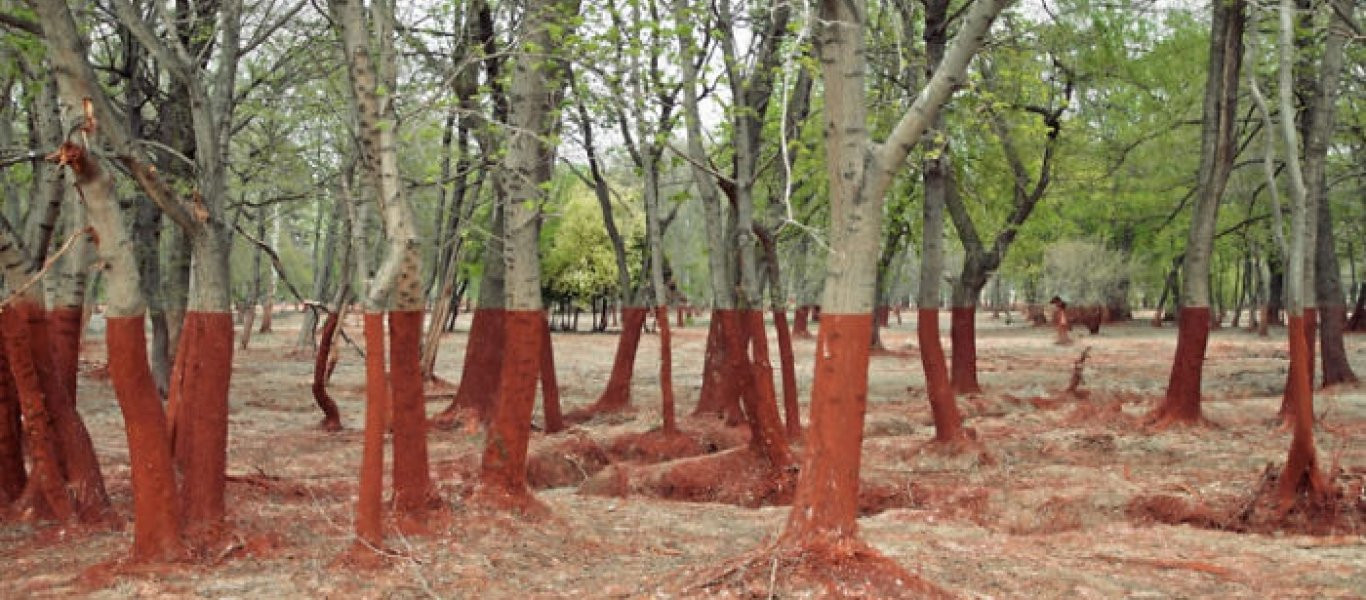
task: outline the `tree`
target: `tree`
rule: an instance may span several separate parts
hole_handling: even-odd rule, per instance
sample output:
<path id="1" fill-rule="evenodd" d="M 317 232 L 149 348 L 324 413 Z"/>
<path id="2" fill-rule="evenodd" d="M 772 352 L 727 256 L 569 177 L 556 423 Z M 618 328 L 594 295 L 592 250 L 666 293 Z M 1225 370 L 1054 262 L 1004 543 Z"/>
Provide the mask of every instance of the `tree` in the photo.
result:
<path id="1" fill-rule="evenodd" d="M 360 162 L 383 219 L 387 243 L 386 253 L 371 282 L 365 298 L 364 328 L 368 351 L 366 358 L 366 435 L 361 471 L 361 495 L 356 524 L 359 541 L 373 548 L 382 545 L 379 498 L 383 470 L 385 411 L 392 410 L 394 437 L 394 505 L 399 515 L 422 523 L 428 510 L 439 503 L 428 467 L 425 405 L 419 364 L 421 328 L 424 315 L 419 244 L 411 208 L 401 187 L 396 140 L 398 124 L 393 95 L 397 80 L 396 54 L 393 46 L 394 4 L 381 0 L 372 5 L 368 20 L 359 1 L 335 0 L 330 3 L 344 48 L 358 132 Z M 387 311 L 389 330 L 389 373 L 385 368 L 384 317 Z"/>
<path id="2" fill-rule="evenodd" d="M 864 75 L 866 58 L 863 34 L 868 14 L 864 3 L 830 1 L 819 3 L 820 24 L 815 37 L 825 86 L 827 172 L 832 212 L 831 243 L 811 403 L 811 424 L 807 434 L 807 447 L 792 509 L 778 543 L 782 547 L 825 556 L 855 552 L 856 527 L 859 461 L 866 400 L 869 337 L 871 333 L 875 258 L 880 229 L 883 197 L 899 167 L 963 77 L 968 63 L 984 41 L 993 19 L 1009 4 L 1008 0 L 978 1 L 971 6 L 933 75 L 882 144 L 870 145 L 866 119 Z"/>
<path id="3" fill-rule="evenodd" d="M 1195 424 L 1203 422 L 1200 404 L 1202 366 L 1211 322 L 1209 279 L 1210 265 L 1218 207 L 1228 180 L 1236 150 L 1236 119 L 1239 73 L 1242 60 L 1242 42 L 1246 3 L 1242 0 L 1213 3 L 1209 55 L 1201 131 L 1201 156 L 1197 187 L 1182 269 L 1182 304 L 1178 326 L 1178 343 L 1164 400 L 1148 418 L 1158 428 L 1176 424 Z"/>
<path id="4" fill-rule="evenodd" d="M 133 478 L 134 526 L 133 558 L 140 560 L 168 560 L 183 557 L 181 494 L 173 467 L 168 423 L 147 362 L 144 323 L 145 306 L 141 296 L 138 269 L 114 194 L 113 176 L 91 157 L 84 144 L 66 142 L 55 155 L 58 162 L 70 167 L 85 199 L 88 218 L 99 237 L 99 255 L 109 270 L 106 342 L 109 350 L 111 379 L 124 419 Z M 63 3 L 43 3 L 36 8 L 43 26 L 44 38 L 68 114 L 80 107 L 82 142 L 108 131 L 118 132 L 117 121 L 85 57 L 86 48 L 68 8 Z M 123 161 L 145 177 L 148 173 L 131 154 L 123 154 Z M 125 134 L 115 133 L 113 143 L 118 150 L 128 150 Z"/>
<path id="5" fill-rule="evenodd" d="M 951 308 L 952 367 L 950 381 L 956 393 L 979 393 L 981 389 L 977 379 L 975 317 L 977 304 L 990 275 L 999 268 L 1021 227 L 1047 192 L 1051 183 L 1064 111 L 1069 107 L 1074 88 L 1072 71 L 1054 56 L 1052 79 L 1063 88 L 1055 95 L 1050 88 L 1048 105 L 1023 105 L 1022 110 L 1040 117 L 1045 127 L 1045 140 L 1036 177 L 1030 174 L 1015 140 L 1015 132 L 1002 114 L 990 106 L 986 108 L 991 129 L 1000 143 L 1013 180 L 1011 187 L 1011 209 L 988 248 L 958 192 L 945 195 L 946 207 L 963 246 L 965 255 L 959 276 L 953 282 Z M 983 67 L 984 84 L 990 87 L 995 76 L 991 69 Z"/>
<path id="6" fill-rule="evenodd" d="M 577 0 L 529 2 L 521 24 L 520 44 L 513 56 L 505 158 L 498 176 L 506 195 L 503 203 L 505 296 L 505 343 L 499 381 L 498 401 L 489 426 L 476 496 L 480 503 L 532 512 L 543 509 L 526 488 L 527 444 L 547 322 L 542 311 L 539 248 L 540 207 L 551 172 L 554 150 L 549 141 L 558 128 L 558 98 L 564 79 L 563 65 L 556 59 L 556 49 L 573 30 L 572 21 L 578 10 Z"/>
<path id="7" fill-rule="evenodd" d="M 1293 435 L 1286 463 L 1278 480 L 1277 498 L 1282 513 L 1287 512 L 1301 492 L 1307 492 L 1314 504 L 1321 505 L 1328 500 L 1330 486 L 1318 463 L 1313 435 L 1313 370 L 1310 364 L 1310 337 L 1306 331 L 1308 318 L 1305 313 L 1309 296 L 1314 290 L 1315 243 L 1312 237 L 1320 230 L 1312 221 L 1320 212 L 1314 204 L 1323 201 L 1322 191 L 1310 194 L 1310 181 L 1322 177 L 1319 164 L 1309 169 L 1300 161 L 1299 134 L 1291 115 L 1295 114 L 1295 95 L 1296 29 L 1294 0 L 1282 0 L 1279 7 L 1278 74 L 1281 126 L 1291 202 L 1291 221 L 1286 273 L 1287 332 L 1291 366 L 1287 385 L 1286 402 Z M 1312 100 L 1319 105 L 1311 108 L 1314 119 L 1306 145 L 1306 155 L 1314 155 L 1313 146 L 1324 141 L 1332 125 L 1332 110 L 1346 37 L 1339 28 L 1331 28 L 1328 34 L 1322 60 L 1322 86 Z"/>

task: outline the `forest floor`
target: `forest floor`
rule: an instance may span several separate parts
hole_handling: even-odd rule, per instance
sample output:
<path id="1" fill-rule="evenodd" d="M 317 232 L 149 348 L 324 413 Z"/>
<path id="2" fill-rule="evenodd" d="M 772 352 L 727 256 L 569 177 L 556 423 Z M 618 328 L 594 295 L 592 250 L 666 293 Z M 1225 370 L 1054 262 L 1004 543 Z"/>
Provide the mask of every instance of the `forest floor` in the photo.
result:
<path id="1" fill-rule="evenodd" d="M 1140 423 L 1165 387 L 1176 338 L 1172 324 L 1157 330 L 1144 321 L 1107 326 L 1094 337 L 1077 328 L 1072 346 L 1054 346 L 1052 330 L 979 316 L 979 365 L 985 394 L 959 399 L 988 456 L 944 457 L 918 450 L 933 434 L 915 352 L 873 358 L 862 477 L 885 492 L 885 509 L 859 520 L 864 540 L 911 571 L 959 596 L 973 598 L 1366 597 L 1366 496 L 1366 389 L 1355 385 L 1316 393 L 1321 463 L 1334 470 L 1348 510 L 1333 529 L 1316 533 L 1253 532 L 1219 516 L 1250 507 L 1268 464 L 1282 464 L 1290 439 L 1274 422 L 1288 363 L 1283 328 L 1266 337 L 1228 328 L 1212 332 L 1204 374 L 1205 412 L 1215 427 L 1147 432 Z M 762 546 L 779 532 L 789 509 L 585 495 L 572 486 L 537 490 L 554 514 L 538 519 L 485 512 L 465 505 L 483 434 L 466 430 L 430 432 L 432 470 L 450 510 L 430 535 L 388 538 L 395 553 L 384 569 L 359 569 L 337 560 L 349 544 L 361 444 L 363 369 L 356 352 L 347 347 L 330 389 L 342 408 L 345 432 L 322 433 L 310 393 L 311 361 L 291 354 L 300 317 L 281 313 L 274 333 L 253 335 L 250 349 L 236 352 L 232 392 L 229 501 L 232 533 L 199 561 L 150 570 L 120 563 L 131 545 L 131 526 L 104 530 L 0 523 L 0 597 L 409 598 L 680 598 L 714 593 L 695 586 L 729 560 Z M 80 402 L 119 512 L 130 515 L 129 467 L 121 418 L 107 380 L 98 377 L 105 360 L 98 315 L 84 349 Z M 605 444 L 614 436 L 658 426 L 657 336 L 646 335 L 636 362 L 633 412 L 600 418 L 555 436 L 533 435 L 533 451 L 544 457 L 573 437 Z M 565 410 L 592 403 L 610 372 L 615 334 L 555 333 L 554 345 Z M 675 330 L 674 379 L 682 415 L 690 412 L 698 396 L 706 327 L 701 323 Z M 820 590 L 790 589 L 776 567 L 749 579 L 751 588 L 721 591 L 735 597 L 804 597 Z M 469 320 L 461 316 L 461 330 L 443 341 L 440 376 L 458 382 Z M 814 342 L 800 339 L 795 346 L 802 405 L 808 403 Z M 1089 346 L 1083 398 L 1061 395 L 1078 355 Z M 916 332 L 912 314 L 883 334 L 890 348 L 907 350 Z M 1348 353 L 1357 373 L 1366 376 L 1366 335 L 1348 336 Z M 595 465 L 576 454 L 562 458 L 585 475 Z M 443 409 L 451 396 L 433 393 L 428 413 Z M 716 429 L 715 424 L 683 419 L 684 430 Z"/>

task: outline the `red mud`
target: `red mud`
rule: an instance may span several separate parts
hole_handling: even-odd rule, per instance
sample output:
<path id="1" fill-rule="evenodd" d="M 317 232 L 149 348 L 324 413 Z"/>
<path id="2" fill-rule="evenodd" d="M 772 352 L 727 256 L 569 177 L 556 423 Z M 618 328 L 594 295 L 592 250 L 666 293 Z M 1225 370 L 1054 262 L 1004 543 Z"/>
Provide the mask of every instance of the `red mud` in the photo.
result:
<path id="1" fill-rule="evenodd" d="M 1155 428 L 1160 429 L 1172 425 L 1196 425 L 1204 422 L 1201 406 L 1201 384 L 1204 359 L 1210 328 L 1210 307 L 1183 307 L 1180 311 L 1177 347 L 1164 400 L 1149 418 Z"/>
<path id="2" fill-rule="evenodd" d="M 433 418 L 433 425 L 442 428 L 453 427 L 461 408 L 473 409 L 479 416 L 481 421 L 487 422 L 492 418 L 495 402 L 498 397 L 504 342 L 506 338 L 504 308 L 480 308 L 474 310 L 458 393 L 448 407 Z"/>
<path id="3" fill-rule="evenodd" d="M 184 557 L 186 550 L 181 537 L 181 509 L 169 441 L 169 425 L 147 361 L 144 317 L 140 315 L 133 317 L 111 317 L 105 322 L 111 380 L 123 417 L 130 458 L 134 512 L 133 526 L 134 536 L 132 555 L 135 560 L 144 561 L 172 560 Z"/>
<path id="4" fill-rule="evenodd" d="M 187 529 L 209 531 L 219 527 L 227 513 L 225 495 L 228 424 L 228 394 L 231 374 L 234 330 L 231 313 L 195 311 L 186 311 L 171 384 L 169 404 L 179 407 L 172 424 L 174 444 L 173 454 L 182 475 L 182 498 Z"/>

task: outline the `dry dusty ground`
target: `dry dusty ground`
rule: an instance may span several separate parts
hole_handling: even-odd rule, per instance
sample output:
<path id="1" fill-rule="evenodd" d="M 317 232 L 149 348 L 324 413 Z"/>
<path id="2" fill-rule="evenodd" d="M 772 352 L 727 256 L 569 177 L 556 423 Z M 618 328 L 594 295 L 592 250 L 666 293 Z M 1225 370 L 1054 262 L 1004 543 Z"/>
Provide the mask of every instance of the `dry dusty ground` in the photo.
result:
<path id="1" fill-rule="evenodd" d="M 1146 322 L 1108 327 L 1097 337 L 1077 330 L 1075 346 L 1054 346 L 1048 329 L 1006 325 L 983 315 L 980 319 L 982 382 L 988 393 L 963 400 L 964 411 L 993 460 L 946 459 L 915 452 L 931 435 L 918 361 L 911 356 L 873 359 L 863 477 L 898 489 L 902 506 L 861 519 L 861 533 L 868 542 L 909 569 L 961 596 L 987 598 L 1366 597 L 1366 538 L 1360 535 L 1251 534 L 1160 524 L 1129 508 L 1136 498 L 1167 496 L 1208 507 L 1233 506 L 1253 492 L 1267 464 L 1282 462 L 1289 438 L 1271 426 L 1287 364 L 1282 329 L 1267 339 L 1230 329 L 1213 332 L 1205 374 L 1206 412 L 1219 428 L 1145 433 L 1135 424 L 1163 388 L 1174 347 L 1174 328 L 1152 329 Z M 255 336 L 250 350 L 237 353 L 232 400 L 230 511 L 236 533 L 201 562 L 147 571 L 115 563 L 130 547 L 131 529 L 95 531 L 0 523 L 0 597 L 199 597 L 230 598 L 341 597 L 560 598 L 692 597 L 704 594 L 690 584 L 728 559 L 758 547 L 780 531 L 787 509 L 584 496 L 569 487 L 537 492 L 555 516 L 538 520 L 475 511 L 459 500 L 470 487 L 468 462 L 482 443 L 477 432 L 431 432 L 432 467 L 453 510 L 430 537 L 390 537 L 398 555 L 385 570 L 363 571 L 333 563 L 348 544 L 360 444 L 362 369 L 354 351 L 348 349 L 331 385 L 349 429 L 339 434 L 322 433 L 309 392 L 310 362 L 289 356 L 297 317 L 284 316 L 275 334 Z M 1356 387 L 1318 393 L 1319 447 L 1325 464 L 1337 465 L 1357 495 L 1366 470 L 1366 393 Z M 129 514 L 129 472 L 120 416 L 106 381 L 88 375 L 81 380 L 81 402 L 119 510 Z M 556 334 L 554 341 L 566 409 L 591 403 L 608 374 L 615 335 Z M 646 336 L 637 362 L 633 414 L 588 423 L 571 433 L 600 439 L 657 426 L 656 336 Z M 682 411 L 688 412 L 698 393 L 705 325 L 677 330 L 674 373 Z M 1085 371 L 1089 400 L 1038 401 L 1065 385 L 1077 354 L 1092 347 Z M 465 339 L 463 331 L 445 339 L 441 376 L 457 381 Z M 806 404 L 814 342 L 797 341 L 798 373 Z M 1366 375 L 1366 336 L 1353 336 L 1348 349 L 1356 372 Z M 884 339 L 902 349 L 914 335 L 914 322 L 893 326 Z M 94 367 L 104 362 L 102 342 L 90 340 L 85 358 Z M 750 579 L 772 583 L 785 598 L 784 573 L 776 571 Z M 1123 412 L 1084 411 L 1118 399 Z M 740 595 L 770 597 L 767 584 Z M 428 406 L 435 413 L 447 401 L 437 396 Z"/>

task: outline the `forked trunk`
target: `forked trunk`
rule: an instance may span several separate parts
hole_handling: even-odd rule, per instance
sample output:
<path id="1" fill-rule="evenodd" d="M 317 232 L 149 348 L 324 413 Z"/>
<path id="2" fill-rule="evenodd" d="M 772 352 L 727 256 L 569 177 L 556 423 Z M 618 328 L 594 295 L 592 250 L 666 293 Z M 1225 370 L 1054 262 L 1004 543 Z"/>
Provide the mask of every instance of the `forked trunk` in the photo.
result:
<path id="1" fill-rule="evenodd" d="M 1315 501 L 1323 501 L 1330 488 L 1323 472 L 1318 464 L 1313 434 L 1313 395 L 1311 377 L 1312 370 L 1308 364 L 1310 345 L 1307 341 L 1308 334 L 1304 317 L 1292 313 L 1288 317 L 1288 337 L 1292 377 L 1287 395 L 1292 398 L 1289 403 L 1294 411 L 1289 418 L 1291 423 L 1293 436 L 1286 463 L 1278 481 L 1277 499 L 1283 511 L 1288 509 L 1303 490 L 1308 490 Z"/>

